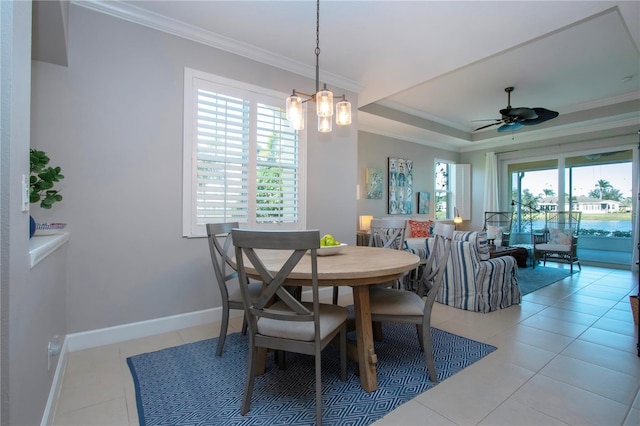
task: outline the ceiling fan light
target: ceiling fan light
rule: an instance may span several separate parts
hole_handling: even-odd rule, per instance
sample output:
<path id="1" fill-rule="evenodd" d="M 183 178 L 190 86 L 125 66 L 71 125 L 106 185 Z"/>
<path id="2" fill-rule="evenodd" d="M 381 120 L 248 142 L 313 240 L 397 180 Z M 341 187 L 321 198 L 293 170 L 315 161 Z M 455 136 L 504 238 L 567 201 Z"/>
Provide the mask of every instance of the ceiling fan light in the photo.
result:
<path id="1" fill-rule="evenodd" d="M 351 124 L 351 105 L 349 101 L 344 99 L 336 104 L 336 125 L 347 125 Z"/>
<path id="2" fill-rule="evenodd" d="M 317 92 L 315 97 L 316 101 L 317 109 L 317 115 L 320 117 L 331 117 L 333 114 L 333 94 L 329 89 L 328 91 L 325 84 L 325 88 Z"/>
<path id="3" fill-rule="evenodd" d="M 503 132 L 512 131 L 516 131 L 524 127 L 520 122 L 514 122 L 512 123 L 508 123 L 504 124 L 497 129 L 497 131 L 501 133 Z"/>

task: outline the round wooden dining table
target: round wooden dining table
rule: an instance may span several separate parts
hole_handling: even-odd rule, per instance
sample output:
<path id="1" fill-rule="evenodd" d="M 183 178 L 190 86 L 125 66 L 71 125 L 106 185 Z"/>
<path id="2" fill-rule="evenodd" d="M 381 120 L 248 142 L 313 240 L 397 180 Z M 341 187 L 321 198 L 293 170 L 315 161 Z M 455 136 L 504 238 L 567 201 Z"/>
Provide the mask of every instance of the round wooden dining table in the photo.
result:
<path id="1" fill-rule="evenodd" d="M 352 286 L 353 292 L 356 338 L 355 356 L 359 366 L 361 387 L 368 392 L 377 390 L 376 364 L 377 358 L 374 349 L 369 293 L 369 285 L 391 282 L 402 277 L 406 272 L 414 269 L 419 265 L 420 257 L 407 251 L 361 246 L 345 246 L 338 254 L 327 256 L 318 256 L 318 280 L 320 286 Z M 305 256 L 294 269 L 285 282 L 286 284 L 303 286 L 311 284 L 311 267 L 310 256 Z M 287 259 L 290 251 L 260 250 L 260 256 L 266 268 L 272 273 L 276 273 Z M 248 261 L 245 265 L 247 274 L 252 277 L 259 278 Z"/>

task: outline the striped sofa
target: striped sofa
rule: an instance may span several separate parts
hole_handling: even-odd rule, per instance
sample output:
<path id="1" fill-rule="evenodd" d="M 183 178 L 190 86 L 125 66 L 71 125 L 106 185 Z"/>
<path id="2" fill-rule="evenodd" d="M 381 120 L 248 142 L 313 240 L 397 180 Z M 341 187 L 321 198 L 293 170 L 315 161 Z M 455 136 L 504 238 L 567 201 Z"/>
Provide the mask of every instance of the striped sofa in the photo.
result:
<path id="1" fill-rule="evenodd" d="M 445 280 L 436 301 L 456 308 L 480 312 L 488 312 L 504 308 L 521 302 L 521 295 L 518 285 L 518 269 L 515 258 L 506 256 L 490 259 L 486 233 L 474 231 L 469 232 L 455 231 L 451 248 L 452 252 L 449 258 L 445 274 Z M 434 239 L 428 237 L 426 245 L 427 256 Z"/>

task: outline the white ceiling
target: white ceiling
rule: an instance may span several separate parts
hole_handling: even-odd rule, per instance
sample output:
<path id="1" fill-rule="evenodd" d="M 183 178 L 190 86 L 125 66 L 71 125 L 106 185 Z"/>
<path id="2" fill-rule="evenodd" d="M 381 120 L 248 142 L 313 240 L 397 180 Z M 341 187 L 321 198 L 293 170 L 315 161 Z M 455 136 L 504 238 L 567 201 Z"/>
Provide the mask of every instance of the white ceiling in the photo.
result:
<path id="1" fill-rule="evenodd" d="M 464 151 L 566 135 L 640 125 L 640 2 L 577 1 L 343 1 L 322 0 L 320 6 L 320 80 L 359 94 L 359 129 L 443 148 Z M 78 1 L 74 3 L 189 38 L 314 78 L 315 74 L 316 5 L 314 0 L 284 1 Z M 560 112 L 560 117 L 537 126 L 528 126 L 514 133 L 497 133 L 497 126 L 477 132 L 472 130 L 490 122 L 477 120 L 500 118 L 499 110 L 507 106 L 506 86 L 515 86 L 510 102 L 513 107 L 543 107 Z M 314 88 L 296 88 L 307 92 Z"/>

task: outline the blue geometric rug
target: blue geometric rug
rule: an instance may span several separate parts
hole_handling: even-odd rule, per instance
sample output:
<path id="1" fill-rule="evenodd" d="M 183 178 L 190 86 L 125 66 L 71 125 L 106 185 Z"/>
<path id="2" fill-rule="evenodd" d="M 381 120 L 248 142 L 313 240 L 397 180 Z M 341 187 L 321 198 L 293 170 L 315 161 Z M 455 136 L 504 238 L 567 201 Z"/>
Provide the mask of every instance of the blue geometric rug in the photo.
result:
<path id="1" fill-rule="evenodd" d="M 523 296 L 561 280 L 571 275 L 570 269 L 566 269 L 555 267 L 547 267 L 540 265 L 536 265 L 536 267 L 519 268 L 518 273 L 518 285 Z M 577 267 L 574 268 L 574 274 L 579 271 Z"/>
<path id="2" fill-rule="evenodd" d="M 215 357 L 216 339 L 210 339 L 131 357 L 127 359 L 135 384 L 137 406 L 140 426 L 163 425 L 315 425 L 314 360 L 312 356 L 288 353 L 286 370 L 280 370 L 269 355 L 265 374 L 256 378 L 250 410 L 246 416 L 239 414 L 247 369 L 247 337 L 238 332 L 227 336 L 222 356 Z M 376 342 L 378 390 L 368 394 L 360 387 L 357 364 L 349 360 L 347 382 L 339 380 L 339 351 L 330 344 L 322 353 L 322 372 L 323 422 L 327 425 L 369 425 L 400 405 L 434 386 L 428 379 L 423 353 L 419 349 L 415 325 L 384 323 L 383 327 L 384 341 Z M 492 346 L 432 328 L 436 368 L 440 382 L 497 349 Z"/>

